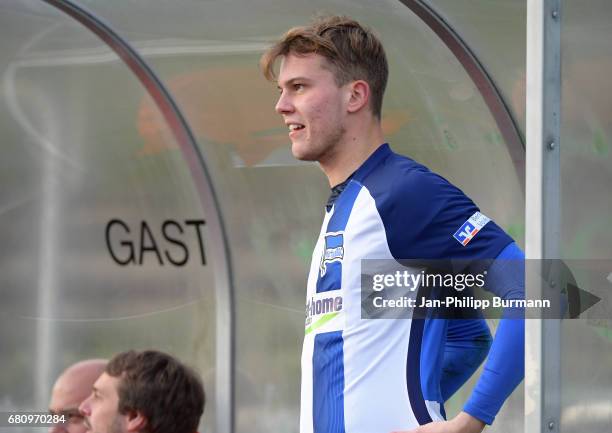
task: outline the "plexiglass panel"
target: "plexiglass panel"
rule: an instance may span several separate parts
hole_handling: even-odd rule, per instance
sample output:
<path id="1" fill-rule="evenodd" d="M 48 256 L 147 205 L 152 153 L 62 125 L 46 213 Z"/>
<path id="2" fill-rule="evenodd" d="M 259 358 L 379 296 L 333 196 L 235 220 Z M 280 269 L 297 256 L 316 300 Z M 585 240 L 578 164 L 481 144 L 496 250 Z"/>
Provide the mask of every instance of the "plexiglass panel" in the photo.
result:
<path id="1" fill-rule="evenodd" d="M 310 255 L 320 226 L 328 190 L 324 177 L 316 165 L 298 163 L 291 158 L 286 128 L 273 110 L 276 94 L 275 86 L 263 80 L 257 68 L 258 58 L 269 43 L 293 25 L 304 24 L 317 13 L 343 13 L 364 21 L 380 32 L 390 59 L 391 75 L 383 112 L 385 133 L 394 148 L 426 164 L 458 184 L 521 242 L 523 234 L 523 201 L 518 177 L 497 127 L 474 84 L 451 53 L 428 27 L 399 2 L 337 1 L 328 2 L 268 1 L 184 2 L 171 12 L 172 16 L 181 15 L 181 19 L 162 19 L 143 9 L 134 20 L 127 20 L 128 6 L 110 8 L 101 2 L 92 5 L 96 12 L 117 25 L 158 72 L 184 111 L 211 166 L 227 226 L 234 262 L 237 307 L 236 426 L 239 432 L 279 430 L 297 431 L 299 399 L 299 363 L 304 315 L 305 284 Z M 502 431 L 516 424 L 515 411 L 523 411 L 520 391 L 517 400 L 509 404 L 491 431 Z M 145 150 L 169 151 L 156 144 L 155 118 L 141 114 L 141 128 L 148 130 Z M 457 412 L 468 390 L 449 409 Z M 147 101 L 143 101 L 141 113 L 147 113 Z"/>
<path id="2" fill-rule="evenodd" d="M 114 2 L 91 0 L 85 5 L 119 31 L 155 69 L 187 118 L 213 176 L 230 242 L 236 290 L 236 432 L 298 431 L 299 370 L 307 270 L 329 192 L 324 176 L 315 164 L 297 163 L 291 156 L 286 128 L 273 108 L 277 95 L 276 87 L 262 78 L 257 61 L 265 48 L 291 26 L 304 24 L 317 13 L 340 13 L 350 15 L 377 29 L 385 45 L 392 69 L 383 112 L 385 134 L 394 149 L 431 167 L 461 187 L 482 209 L 521 242 L 523 235 L 523 200 L 519 179 L 499 130 L 475 85 L 440 39 L 404 5 L 397 1 L 190 1 L 186 0 Z M 53 309 L 69 315 L 54 325 L 53 335 L 74 352 L 61 361 L 54 361 L 53 374 L 69 360 L 124 348 L 129 344 L 160 346 L 193 362 L 203 373 L 210 396 L 214 387 L 215 307 L 210 266 L 200 266 L 194 227 L 186 224 L 187 219 L 206 219 L 180 151 L 155 105 L 133 76 L 106 47 L 79 27 L 53 14 L 45 33 L 22 54 L 17 51 L 41 29 L 32 25 L 23 37 L 24 24 L 10 33 L 13 47 L 2 64 L 54 58 L 54 65 L 22 66 L 13 88 L 21 87 L 20 105 L 30 123 L 52 129 L 44 136 L 62 152 L 39 154 L 41 145 L 14 120 L 0 120 L 16 144 L 4 153 L 24 159 L 23 166 L 37 165 L 34 177 L 22 176 L 2 190 L 18 213 L 7 219 L 15 228 L 2 235 L 39 261 L 45 244 L 64 268 L 44 281 L 55 281 L 53 290 L 66 290 Z M 131 232 L 116 222 L 111 231 L 118 261 L 126 261 L 131 251 L 120 242 L 137 239 L 145 219 L 165 261 L 164 247 L 178 261 L 183 250 L 163 237 L 163 221 L 174 220 L 189 236 L 189 263 L 182 267 L 160 263 L 155 251 L 145 250 L 142 265 L 117 266 L 105 243 L 105 228 L 112 219 L 121 219 Z M 24 277 L 18 255 L 7 253 L 2 262 L 17 282 L 29 277 L 33 288 L 23 306 L 37 311 L 39 269 Z M 522 401 L 515 394 L 490 431 L 514 431 L 517 410 L 522 414 Z M 28 215 L 37 228 L 54 221 L 49 240 L 29 232 L 27 248 L 19 238 L 21 216 Z M 76 279 L 71 272 L 84 272 L 82 261 L 88 248 L 100 257 L 89 264 L 96 279 Z M 18 178 L 18 165 L 3 158 L 2 176 Z M 30 202 L 19 191 L 28 187 L 40 211 L 27 210 Z M 211 431 L 213 408 L 206 408 L 204 431 Z M 458 411 L 467 390 L 448 408 L 451 415 Z M 40 109 L 36 98 L 44 99 L 53 110 Z M 172 236 L 179 236 L 178 228 L 166 226 Z M 13 119 L 9 106 L 1 119 Z M 17 348 L 17 335 L 5 337 Z M 55 182 L 44 182 L 46 170 Z M 40 333 L 32 323 L 31 338 Z M 101 310 L 116 320 L 106 321 Z M 35 353 L 35 342 L 25 356 Z M 31 10 L 23 19 L 33 19 Z"/>
<path id="3" fill-rule="evenodd" d="M 0 337 L 2 374 L 0 378 L 0 411 L 47 410 L 51 384 L 67 365 L 85 358 L 108 358 L 123 350 L 153 348 L 169 352 L 199 370 L 210 389 L 214 389 L 216 308 L 208 229 L 200 195 L 194 184 L 190 170 L 168 127 L 160 117 L 156 124 L 164 148 L 173 149 L 165 152 L 145 152 L 146 132 L 140 127 L 141 103 L 149 98 L 142 84 L 108 47 L 76 22 L 42 2 L 15 2 L 0 4 L 0 72 L 3 86 L 0 95 L 0 130 L 3 134 L 0 193 L 0 241 L 3 247 L 0 257 Z M 214 423 L 215 403 L 211 397 L 202 431 L 209 431 Z M 156 114 L 156 105 L 148 103 L 149 110 Z"/>
<path id="4" fill-rule="evenodd" d="M 526 2 L 522 1 L 506 0 L 426 0 L 457 32 L 479 59 L 498 87 L 503 96 L 506 103 L 512 112 L 523 134 L 525 130 L 525 90 Z"/>
<path id="5" fill-rule="evenodd" d="M 576 2 L 562 1 L 562 49 L 561 162 L 561 246 L 564 259 L 612 259 L 612 236 L 609 228 L 612 223 L 612 196 L 609 189 L 612 184 L 612 124 L 609 117 L 612 112 L 612 88 L 609 77 L 612 72 L 612 25 L 612 9 L 606 0 L 591 1 L 586 9 Z M 575 320 L 563 322 L 561 351 L 562 403 L 561 432 L 587 431 L 595 433 L 609 432 L 612 427 L 612 317 L 607 320 Z M 578 285 L 588 290 L 588 283 L 580 280 L 580 274 L 576 273 Z"/>

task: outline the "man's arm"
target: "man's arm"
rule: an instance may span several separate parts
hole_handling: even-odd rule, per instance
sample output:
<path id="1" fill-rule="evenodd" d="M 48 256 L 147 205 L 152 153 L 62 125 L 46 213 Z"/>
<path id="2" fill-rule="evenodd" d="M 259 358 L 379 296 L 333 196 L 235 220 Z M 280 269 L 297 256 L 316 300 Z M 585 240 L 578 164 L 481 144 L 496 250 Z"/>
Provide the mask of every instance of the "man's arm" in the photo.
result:
<path id="1" fill-rule="evenodd" d="M 469 379 L 487 357 L 493 340 L 488 326 L 484 318 L 478 319 L 454 319 L 448 320 L 448 324 L 440 382 L 442 398 L 445 403 Z"/>
<path id="2" fill-rule="evenodd" d="M 483 372 L 474 389 L 470 398 L 464 407 L 464 411 L 490 425 L 506 399 L 522 380 L 524 376 L 524 310 L 519 308 L 505 308 L 501 319 Z M 504 299 L 525 299 L 524 254 L 514 242 L 503 250 L 488 270 L 487 289 Z"/>
<path id="3" fill-rule="evenodd" d="M 464 407 L 464 411 L 449 421 L 434 422 L 419 427 L 408 433 L 480 433 L 486 424 L 490 424 L 506 399 L 521 381 L 524 375 L 524 323 L 522 309 L 506 308 L 497 330 L 484 370 L 470 398 Z M 487 289 L 504 299 L 525 299 L 524 266 L 524 255 L 515 243 L 510 243 L 498 256 L 489 269 L 487 277 Z"/>

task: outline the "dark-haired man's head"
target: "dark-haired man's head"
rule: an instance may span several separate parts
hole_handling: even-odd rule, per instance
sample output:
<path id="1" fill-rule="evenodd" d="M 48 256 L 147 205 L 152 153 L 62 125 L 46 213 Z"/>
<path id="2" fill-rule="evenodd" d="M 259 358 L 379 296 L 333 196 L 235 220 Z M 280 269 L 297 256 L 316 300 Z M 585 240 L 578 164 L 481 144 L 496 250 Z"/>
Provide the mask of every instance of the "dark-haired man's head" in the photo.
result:
<path id="1" fill-rule="evenodd" d="M 140 352 L 130 351 L 118 354 L 109 362 L 104 372 L 95 383 L 92 394 L 82 403 L 79 409 L 84 416 L 87 429 L 93 433 L 195 433 L 204 409 L 205 398 L 204 391 L 199 375 L 172 356 L 161 352 L 149 350 Z"/>

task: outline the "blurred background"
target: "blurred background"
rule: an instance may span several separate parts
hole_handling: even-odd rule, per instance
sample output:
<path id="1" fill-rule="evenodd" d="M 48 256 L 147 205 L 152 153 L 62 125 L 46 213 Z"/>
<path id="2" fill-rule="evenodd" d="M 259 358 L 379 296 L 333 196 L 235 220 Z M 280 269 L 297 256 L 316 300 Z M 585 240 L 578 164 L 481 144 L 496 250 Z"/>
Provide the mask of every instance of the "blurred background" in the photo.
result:
<path id="1" fill-rule="evenodd" d="M 52 382 L 66 366 L 83 358 L 110 357 L 119 351 L 154 347 L 176 355 L 202 373 L 209 398 L 200 432 L 216 432 L 220 417 L 232 413 L 236 432 L 298 431 L 299 371 L 307 271 L 329 192 L 327 182 L 317 165 L 293 160 L 285 125 L 274 111 L 277 89 L 260 75 L 257 61 L 268 45 L 291 26 L 304 24 L 318 13 L 344 13 L 374 28 L 384 43 L 390 63 L 390 77 L 383 109 L 383 129 L 394 150 L 414 158 L 452 181 L 477 202 L 482 210 L 524 246 L 524 170 L 526 2 L 512 0 L 439 0 L 408 2 L 393 0 L 173 0 L 78 0 L 75 5 L 92 13 L 90 19 L 110 26 L 121 39 L 100 38 L 91 27 L 60 8 L 62 1 L 2 0 L 0 7 L 0 246 L 0 411 L 46 410 Z M 561 127 L 562 259 L 608 259 L 612 258 L 612 120 L 612 5 L 604 0 L 590 0 L 588 8 L 581 2 L 562 1 L 562 118 Z M 570 320 L 562 324 L 562 432 L 610 433 L 612 424 L 612 333 L 609 321 Z M 488 432 L 523 431 L 523 412 L 537 396 L 524 396 L 522 384 L 511 396 Z M 134 49 L 169 93 L 176 106 L 163 101 L 149 77 L 114 50 L 126 43 Z M 456 414 L 471 391 L 473 380 L 447 403 L 447 414 Z M 233 385 L 236 400 L 230 409 L 223 397 Z M 437 33 L 431 28 L 446 22 L 448 34 Z M 460 51 L 448 47 L 459 40 Z M 469 64 L 480 66 L 468 74 Z"/>

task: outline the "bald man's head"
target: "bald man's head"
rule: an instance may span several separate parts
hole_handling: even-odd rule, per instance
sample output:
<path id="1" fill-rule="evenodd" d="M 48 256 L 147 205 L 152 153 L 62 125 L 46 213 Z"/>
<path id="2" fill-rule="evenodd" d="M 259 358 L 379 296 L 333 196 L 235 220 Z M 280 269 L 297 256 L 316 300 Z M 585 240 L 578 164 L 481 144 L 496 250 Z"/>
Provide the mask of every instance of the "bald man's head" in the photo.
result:
<path id="1" fill-rule="evenodd" d="M 70 422 L 63 424 L 59 424 L 50 429 L 50 432 L 55 433 L 65 432 L 72 433 L 84 433 L 86 430 L 78 410 L 79 405 L 87 398 L 92 391 L 93 384 L 104 371 L 107 361 L 100 359 L 83 360 L 72 365 L 62 372 L 56 381 L 53 388 L 49 408 L 51 413 L 58 414 L 64 414 Z"/>

